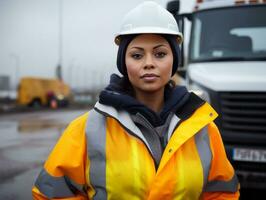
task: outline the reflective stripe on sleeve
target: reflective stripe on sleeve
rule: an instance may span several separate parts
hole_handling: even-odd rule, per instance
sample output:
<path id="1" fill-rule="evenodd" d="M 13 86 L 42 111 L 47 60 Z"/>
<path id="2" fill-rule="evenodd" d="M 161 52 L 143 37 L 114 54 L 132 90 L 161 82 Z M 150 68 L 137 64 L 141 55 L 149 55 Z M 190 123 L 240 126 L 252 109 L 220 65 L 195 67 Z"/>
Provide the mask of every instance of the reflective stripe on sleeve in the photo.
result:
<path id="1" fill-rule="evenodd" d="M 87 148 L 89 160 L 90 160 L 89 177 L 90 182 L 96 193 L 95 194 L 93 198 L 93 199 L 98 200 L 103 200 L 107 199 L 106 186 L 106 117 L 94 110 L 91 110 L 88 117 L 87 125 L 86 129 L 87 143 Z"/>
<path id="2" fill-rule="evenodd" d="M 205 191 L 208 192 L 215 192 L 219 191 L 224 192 L 236 192 L 238 189 L 238 179 L 235 173 L 231 180 L 227 181 L 219 181 L 217 180 L 208 182 L 205 188 Z"/>
<path id="3" fill-rule="evenodd" d="M 234 173 L 234 175 L 231 180 L 227 181 L 221 181 L 217 180 L 208 182 L 208 179 L 210 167 L 212 159 L 212 152 L 210 146 L 209 136 L 207 127 L 205 127 L 199 131 L 195 136 L 195 140 L 197 148 L 200 158 L 203 170 L 204 175 L 203 190 L 206 192 L 236 192 L 238 189 L 238 180 L 236 175 Z"/>
<path id="4" fill-rule="evenodd" d="M 197 148 L 200 158 L 203 170 L 204 178 L 203 187 L 204 189 L 207 183 L 212 157 L 212 153 L 210 147 L 210 143 L 209 138 L 208 131 L 207 127 L 205 127 L 199 131 L 195 136 L 195 140 Z"/>
<path id="5" fill-rule="evenodd" d="M 85 186 L 76 183 L 72 180 L 66 176 L 58 177 L 51 176 L 45 169 L 42 169 L 35 183 L 35 185 L 39 190 L 44 195 L 49 198 L 55 198 L 72 197 L 76 195 L 74 194 L 78 191 L 84 194 L 85 194 L 84 190 Z"/>

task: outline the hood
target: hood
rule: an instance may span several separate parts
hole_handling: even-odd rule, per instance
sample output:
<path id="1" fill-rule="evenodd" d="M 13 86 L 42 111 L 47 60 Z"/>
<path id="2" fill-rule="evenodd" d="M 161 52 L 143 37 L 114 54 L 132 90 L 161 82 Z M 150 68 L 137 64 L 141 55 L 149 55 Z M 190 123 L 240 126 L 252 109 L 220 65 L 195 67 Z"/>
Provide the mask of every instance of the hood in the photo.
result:
<path id="1" fill-rule="evenodd" d="M 106 105 L 111 106 L 119 110 L 125 110 L 132 114 L 140 113 L 154 126 L 162 125 L 165 121 L 170 112 L 174 112 L 184 104 L 188 98 L 189 94 L 185 87 L 181 86 L 176 87 L 170 90 L 165 90 L 165 101 L 164 106 L 161 112 L 157 113 L 150 109 L 146 106 L 138 101 L 134 96 L 127 91 L 123 90 L 123 78 L 122 78 L 115 74 L 112 74 L 110 80 L 110 84 L 100 93 L 99 98 L 99 103 Z"/>
<path id="2" fill-rule="evenodd" d="M 222 62 L 202 63 L 190 64 L 188 70 L 189 78 L 194 82 L 198 83 L 203 86 L 212 90 L 219 91 L 249 91 L 251 92 L 266 91 L 266 62 L 257 62 L 251 61 L 249 62 Z"/>

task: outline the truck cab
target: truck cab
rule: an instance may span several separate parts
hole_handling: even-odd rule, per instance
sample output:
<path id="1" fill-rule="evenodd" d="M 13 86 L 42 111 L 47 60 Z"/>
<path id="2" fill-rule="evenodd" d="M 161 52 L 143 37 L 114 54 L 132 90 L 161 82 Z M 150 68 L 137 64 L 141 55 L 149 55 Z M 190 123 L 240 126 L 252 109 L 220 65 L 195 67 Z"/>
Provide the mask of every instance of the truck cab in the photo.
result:
<path id="1" fill-rule="evenodd" d="M 25 106 L 39 107 L 42 106 L 56 107 L 60 106 L 62 107 L 67 106 L 71 95 L 71 92 L 70 87 L 61 80 L 57 79 L 52 79 L 37 77 L 23 77 L 20 81 L 17 93 L 18 93 L 17 97 L 17 101 L 18 105 Z"/>
<path id="2" fill-rule="evenodd" d="M 191 24 L 188 50 L 184 44 L 182 47 L 182 75 L 184 76 L 187 88 L 198 94 L 207 101 L 215 108 L 219 115 L 216 121 L 223 139 L 228 157 L 233 165 L 240 181 L 242 188 L 255 188 L 266 189 L 266 0 L 239 0 L 235 1 L 229 0 L 198 0 L 192 13 L 179 13 L 179 1 L 169 2 L 167 8 L 175 17 L 182 31 L 184 29 L 188 18 Z"/>

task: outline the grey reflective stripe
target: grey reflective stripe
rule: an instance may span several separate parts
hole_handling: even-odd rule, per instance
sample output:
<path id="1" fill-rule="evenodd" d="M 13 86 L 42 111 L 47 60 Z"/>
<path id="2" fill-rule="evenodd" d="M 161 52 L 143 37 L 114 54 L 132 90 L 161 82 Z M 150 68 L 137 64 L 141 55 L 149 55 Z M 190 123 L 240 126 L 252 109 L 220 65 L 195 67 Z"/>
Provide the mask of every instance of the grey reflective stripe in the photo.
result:
<path id="1" fill-rule="evenodd" d="M 99 110 L 99 111 L 108 115 L 109 115 L 114 118 L 123 126 L 127 129 L 129 133 L 133 133 L 145 143 L 151 153 L 152 153 L 151 146 L 150 148 L 149 144 L 146 139 L 143 135 L 141 131 L 139 129 L 135 124 L 131 118 L 129 113 L 125 111 L 119 111 L 114 108 L 110 106 L 104 105 L 98 102 L 97 102 L 95 106 L 95 108 Z"/>
<path id="2" fill-rule="evenodd" d="M 210 167 L 212 159 L 212 153 L 211 151 L 208 130 L 207 126 L 206 126 L 198 132 L 195 136 L 195 140 L 197 148 L 200 158 L 203 170 L 204 176 L 203 191 L 206 192 L 236 192 L 238 189 L 238 180 L 236 175 L 234 173 L 234 175 L 231 180 L 227 181 L 219 181 L 217 180 L 208 182 L 208 177 L 210 169 Z"/>
<path id="3" fill-rule="evenodd" d="M 103 200 L 107 199 L 106 186 L 106 117 L 94 110 L 91 110 L 89 113 L 86 130 L 87 142 L 87 146 L 88 156 L 90 161 L 89 178 L 90 182 L 96 193 L 93 199 L 98 200 Z"/>
<path id="4" fill-rule="evenodd" d="M 132 119 L 141 131 L 145 138 L 149 144 L 149 145 L 152 150 L 152 156 L 154 159 L 156 163 L 156 167 L 159 166 L 163 150 L 162 149 L 160 139 L 157 133 L 155 128 L 151 125 L 147 119 L 139 113 L 136 114 L 131 116 Z"/>
<path id="5" fill-rule="evenodd" d="M 207 127 L 205 127 L 199 131 L 195 136 L 195 140 L 199 156 L 200 156 L 200 158 L 203 170 L 204 178 L 203 187 L 204 189 L 207 183 L 212 157 L 212 153 L 211 151 L 209 137 Z"/>
<path id="6" fill-rule="evenodd" d="M 44 168 L 40 173 L 35 183 L 35 185 L 39 190 L 44 195 L 49 198 L 56 198 L 73 197 L 77 191 L 81 192 L 85 194 L 85 186 L 76 183 L 72 180 L 66 176 L 58 177 L 51 176 Z"/>
<path id="7" fill-rule="evenodd" d="M 171 122 L 170 120 L 170 124 L 168 129 L 167 138 L 168 136 L 167 141 L 169 141 L 171 136 L 172 136 L 174 129 L 175 131 L 176 126 L 180 120 L 175 114 L 172 116 Z"/>
<path id="8" fill-rule="evenodd" d="M 227 181 L 212 181 L 208 182 L 206 186 L 204 191 L 207 192 L 236 192 L 238 189 L 238 179 L 235 173 L 231 180 Z"/>

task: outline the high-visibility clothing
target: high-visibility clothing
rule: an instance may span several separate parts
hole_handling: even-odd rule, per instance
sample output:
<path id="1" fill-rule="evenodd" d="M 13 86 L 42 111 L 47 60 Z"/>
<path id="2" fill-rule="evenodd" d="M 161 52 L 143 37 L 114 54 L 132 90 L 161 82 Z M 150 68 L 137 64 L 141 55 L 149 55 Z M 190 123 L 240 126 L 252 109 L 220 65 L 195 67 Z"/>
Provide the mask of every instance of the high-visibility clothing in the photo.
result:
<path id="1" fill-rule="evenodd" d="M 180 121 L 176 115 L 172 117 L 167 134 L 168 138 L 168 143 L 163 153 L 161 160 L 157 169 L 153 158 L 153 152 L 145 138 L 127 112 L 117 110 L 112 107 L 97 103 L 94 109 L 73 121 L 65 131 L 56 145 L 45 164 L 43 169 L 36 181 L 33 191 L 34 199 L 65 199 L 126 200 L 171 200 L 222 199 L 231 200 L 239 198 L 239 185 L 233 169 L 227 158 L 219 132 L 213 121 L 218 115 L 207 102 L 197 109 L 188 119 Z"/>

